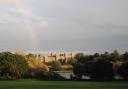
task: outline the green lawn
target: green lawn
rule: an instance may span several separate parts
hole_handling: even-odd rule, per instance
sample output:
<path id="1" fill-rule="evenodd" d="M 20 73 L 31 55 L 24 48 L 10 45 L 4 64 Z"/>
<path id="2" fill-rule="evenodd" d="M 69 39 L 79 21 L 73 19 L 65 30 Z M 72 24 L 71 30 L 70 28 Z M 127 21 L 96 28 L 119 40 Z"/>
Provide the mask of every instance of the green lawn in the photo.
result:
<path id="1" fill-rule="evenodd" d="M 90 82 L 82 81 L 84 82 L 74 81 L 43 81 L 27 80 L 20 80 L 18 81 L 0 81 L 0 89 L 128 89 L 128 82 Z"/>

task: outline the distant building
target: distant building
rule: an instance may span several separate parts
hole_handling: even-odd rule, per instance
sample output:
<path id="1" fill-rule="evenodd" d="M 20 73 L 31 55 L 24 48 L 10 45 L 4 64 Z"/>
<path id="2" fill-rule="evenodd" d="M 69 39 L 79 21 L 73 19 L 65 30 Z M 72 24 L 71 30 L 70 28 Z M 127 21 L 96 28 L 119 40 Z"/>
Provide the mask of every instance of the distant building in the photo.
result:
<path id="1" fill-rule="evenodd" d="M 74 54 L 72 53 L 50 53 L 48 54 L 35 54 L 36 58 L 39 59 L 43 62 L 47 62 L 58 61 L 67 62 L 73 60 Z"/>

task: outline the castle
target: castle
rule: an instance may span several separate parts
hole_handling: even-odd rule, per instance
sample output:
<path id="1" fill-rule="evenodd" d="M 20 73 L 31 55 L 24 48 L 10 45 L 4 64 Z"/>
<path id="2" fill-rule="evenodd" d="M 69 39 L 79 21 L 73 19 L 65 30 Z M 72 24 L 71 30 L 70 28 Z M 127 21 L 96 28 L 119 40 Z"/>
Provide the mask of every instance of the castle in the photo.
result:
<path id="1" fill-rule="evenodd" d="M 68 53 L 70 52 L 64 52 L 62 53 L 44 53 L 46 54 L 42 53 L 43 54 L 39 53 L 36 53 L 32 54 L 34 57 L 35 58 L 38 60 L 39 60 L 44 63 L 56 61 L 66 62 L 65 63 L 72 61 L 75 55 L 75 53 L 70 53 L 72 52 Z M 23 55 L 25 56 L 27 54 L 23 52 L 18 51 L 20 52 L 16 52 L 16 54 Z"/>
<path id="2" fill-rule="evenodd" d="M 41 61 L 45 63 L 46 62 L 58 61 L 67 62 L 73 60 L 74 54 L 72 53 L 51 53 L 47 54 L 35 54 L 36 59 L 40 59 Z"/>

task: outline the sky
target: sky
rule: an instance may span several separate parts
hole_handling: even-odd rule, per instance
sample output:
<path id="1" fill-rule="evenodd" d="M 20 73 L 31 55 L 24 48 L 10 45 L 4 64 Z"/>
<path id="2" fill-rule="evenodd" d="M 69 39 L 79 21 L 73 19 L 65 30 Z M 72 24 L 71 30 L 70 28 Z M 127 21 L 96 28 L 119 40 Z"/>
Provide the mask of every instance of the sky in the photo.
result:
<path id="1" fill-rule="evenodd" d="M 128 0 L 0 0 L 0 51 L 45 51 L 45 52 L 49 51 L 53 51 L 78 52 L 95 52 L 110 51 L 115 50 L 124 51 L 128 50 Z"/>

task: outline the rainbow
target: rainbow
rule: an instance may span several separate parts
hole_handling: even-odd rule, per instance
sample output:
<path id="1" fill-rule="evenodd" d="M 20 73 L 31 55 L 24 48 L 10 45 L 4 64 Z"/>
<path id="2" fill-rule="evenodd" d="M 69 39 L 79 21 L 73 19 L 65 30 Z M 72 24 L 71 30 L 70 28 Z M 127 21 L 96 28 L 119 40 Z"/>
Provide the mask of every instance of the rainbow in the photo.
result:
<path id="1" fill-rule="evenodd" d="M 27 34 L 28 32 L 28 36 L 31 42 L 31 48 L 35 50 L 38 50 L 39 43 L 39 39 L 37 33 L 33 27 L 32 22 L 32 15 L 33 17 L 32 13 L 33 12 L 31 12 L 25 8 L 24 8 L 27 4 L 27 2 L 23 3 L 22 2 L 19 6 L 21 7 L 18 9 L 19 14 L 21 14 L 25 19 L 25 24 L 24 22 L 26 29 Z"/>

